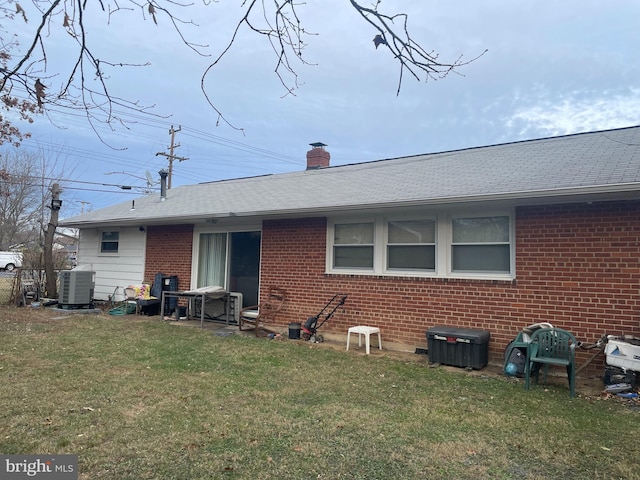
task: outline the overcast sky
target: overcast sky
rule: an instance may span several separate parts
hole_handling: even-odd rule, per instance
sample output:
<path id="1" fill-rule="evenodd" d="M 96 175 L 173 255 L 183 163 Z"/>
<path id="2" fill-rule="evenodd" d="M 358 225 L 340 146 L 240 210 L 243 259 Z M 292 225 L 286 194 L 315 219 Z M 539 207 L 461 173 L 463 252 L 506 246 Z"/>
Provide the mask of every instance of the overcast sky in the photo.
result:
<path id="1" fill-rule="evenodd" d="M 100 142 L 81 116 L 51 114 L 54 125 L 42 116 L 29 128 L 34 137 L 24 142 L 22 149 L 42 151 L 66 166 L 63 217 L 136 198 L 111 185 L 145 186 L 146 171 L 157 179 L 159 170 L 167 167 L 167 158 L 155 154 L 168 151 L 170 126 L 183 128 L 175 137 L 180 146 L 175 153 L 189 160 L 174 163 L 173 186 L 238 177 L 304 170 L 309 142 L 327 143 L 332 165 L 346 164 L 640 124 L 640 2 L 634 0 L 604 1 L 586 0 L 540 1 L 482 0 L 382 1 L 380 9 L 388 13 L 407 12 L 413 39 L 438 53 L 443 61 L 472 58 L 488 50 L 484 56 L 438 82 L 418 82 L 406 75 L 397 97 L 399 68 L 386 49 L 373 47 L 374 30 L 355 13 L 347 0 L 309 0 L 297 10 L 310 36 L 304 56 L 312 65 L 295 64 L 300 88 L 288 96 L 273 72 L 276 60 L 268 44 L 244 28 L 230 52 L 206 80 L 207 91 L 217 107 L 241 132 L 221 123 L 199 89 L 202 72 L 227 43 L 233 27 L 243 13 L 239 1 L 196 1 L 196 6 L 179 14 L 184 19 L 193 19 L 200 27 L 183 26 L 183 34 L 194 43 L 210 45 L 204 50 L 212 57 L 201 57 L 181 43 L 165 16 L 159 15 L 157 26 L 139 10 L 121 13 L 107 24 L 106 15 L 94 16 L 86 29 L 101 59 L 125 63 L 151 63 L 146 67 L 109 71 L 111 94 L 155 107 L 151 118 L 136 113 L 124 114 L 130 124 L 113 132 L 100 130 L 109 147 Z M 62 36 L 49 54 L 49 69 L 69 51 Z M 21 27 L 23 35 L 36 25 L 35 21 Z"/>

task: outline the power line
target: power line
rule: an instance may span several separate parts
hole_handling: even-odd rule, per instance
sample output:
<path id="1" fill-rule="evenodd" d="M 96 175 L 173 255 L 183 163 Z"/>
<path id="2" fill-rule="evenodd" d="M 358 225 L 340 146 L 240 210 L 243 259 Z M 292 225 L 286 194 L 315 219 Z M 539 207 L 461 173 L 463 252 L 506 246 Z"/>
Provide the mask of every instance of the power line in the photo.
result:
<path id="1" fill-rule="evenodd" d="M 185 131 L 185 136 L 190 136 L 206 142 L 249 153 L 253 153 L 287 163 L 298 165 L 304 163 L 302 159 L 258 147 L 242 142 L 220 136 L 194 128 L 182 125 Z M 134 109 L 130 110 L 124 110 L 114 109 L 113 114 L 124 121 L 129 119 L 131 124 L 141 125 L 153 128 L 159 128 L 166 129 L 168 124 L 167 119 L 160 116 L 138 112 Z M 86 115 L 72 110 L 61 111 L 53 109 L 47 112 L 60 115 L 68 122 L 69 119 L 77 119 L 82 121 L 78 122 L 83 125 L 87 124 Z M 106 128 L 107 126 L 98 122 L 94 125 L 97 127 L 101 125 Z M 138 131 L 134 137 L 138 140 L 141 136 Z M 106 133 L 113 134 L 112 129 L 107 129 Z M 16 89 L 23 90 L 20 86 L 16 86 Z M 122 137 L 122 132 L 119 132 L 117 136 Z M 31 99 L 28 95 L 23 99 Z M 17 98 L 22 98 L 24 97 L 13 95 Z"/>
<path id="2" fill-rule="evenodd" d="M 242 142 L 216 135 L 190 127 L 182 125 L 185 131 L 185 135 L 206 142 L 249 153 L 255 153 L 266 157 L 293 164 L 300 164 L 301 160 L 295 157 L 272 151 Z M 131 124 L 141 125 L 152 128 L 158 128 L 167 129 L 167 123 L 165 119 L 159 119 L 139 113 L 114 110 L 114 114 L 126 120 L 127 118 L 131 119 Z M 75 124 L 86 125 L 86 116 L 82 114 L 71 112 L 54 112 L 63 116 L 68 124 L 70 119 L 83 120 Z M 156 139 L 147 135 L 141 135 L 139 132 L 135 134 L 135 139 L 139 139 L 145 137 L 153 141 Z M 38 143 L 33 140 L 26 139 L 22 143 Z M 88 154 L 95 156 L 96 152 L 84 150 Z M 76 150 L 83 152 L 83 149 L 72 147 L 71 150 Z M 122 138 L 122 131 L 117 135 Z M 109 135 L 114 132 L 108 130 Z M 97 154 L 101 156 L 106 154 Z"/>
<path id="3" fill-rule="evenodd" d="M 185 136 L 189 136 L 203 140 L 237 149 L 243 151 L 253 153 L 258 153 L 268 157 L 290 163 L 299 164 L 300 160 L 293 156 L 276 153 L 259 147 L 255 147 L 244 143 L 232 140 L 188 127 L 184 127 L 185 132 L 193 132 L 190 136 L 189 133 L 185 133 Z"/>
<path id="4" fill-rule="evenodd" d="M 90 171 L 82 165 L 90 165 L 94 162 L 128 170 L 135 166 L 136 170 L 155 168 L 153 149 L 158 143 L 162 143 L 154 133 L 154 129 L 166 129 L 168 125 L 167 119 L 147 115 L 143 112 L 125 111 L 118 111 L 113 112 L 127 122 L 142 127 L 135 130 L 126 129 L 118 130 L 116 139 L 111 136 L 115 134 L 105 124 L 96 124 L 97 131 L 108 143 L 112 139 L 118 143 L 138 149 L 149 148 L 148 155 L 131 154 L 106 145 L 114 150 L 112 153 L 102 149 L 55 143 L 55 141 L 31 138 L 22 139 L 23 146 L 47 150 L 54 154 L 65 157 L 74 162 L 74 169 L 78 168 L 83 171 L 73 175 L 81 178 L 89 174 L 96 175 L 95 167 Z M 187 169 L 180 169 L 176 176 L 182 179 L 181 183 L 195 183 L 203 181 L 203 169 L 212 168 L 212 180 L 222 178 L 219 174 L 232 168 L 236 170 L 249 170 L 251 175 L 263 170 L 266 159 L 293 165 L 301 165 L 302 159 L 269 150 L 191 127 L 182 125 L 184 137 L 195 139 L 194 144 L 187 143 L 183 148 L 187 148 L 191 158 L 196 154 L 196 158 Z M 99 136 L 89 130 L 86 117 L 78 111 L 50 111 L 50 125 L 55 127 L 57 123 L 70 127 L 78 126 L 88 132 L 94 142 L 101 141 Z M 117 187 L 117 191 L 90 188 L 68 187 L 68 189 L 108 193 L 132 194 L 136 193 L 122 191 L 120 185 L 78 181 L 67 178 L 57 180 L 67 183 Z M 233 155 L 233 151 L 257 157 L 243 159 Z M 212 145 L 228 149 L 224 154 Z M 131 186 L 137 189 L 144 190 L 144 186 Z M 277 168 L 276 170 L 289 170 Z"/>
<path id="5" fill-rule="evenodd" d="M 29 183 L 25 185 L 40 187 L 48 187 L 42 182 L 48 181 L 66 184 L 64 188 L 78 190 L 90 190 L 78 187 L 66 186 L 67 183 L 74 183 L 91 185 L 95 185 L 103 187 L 116 187 L 122 190 L 132 190 L 135 188 L 142 188 L 136 186 L 95 182 L 59 178 L 26 175 L 21 178 L 39 180 L 39 183 Z M 13 177 L 17 179 L 18 175 L 8 174 L 9 179 L 5 180 L 10 183 L 18 184 L 19 182 L 10 179 Z M 104 192 L 117 193 L 112 191 L 106 191 Z M 97 191 L 105 191 L 103 190 L 94 190 Z"/>
<path id="6" fill-rule="evenodd" d="M 179 177 L 188 178 L 192 181 L 202 181 L 202 165 L 226 165 L 216 171 L 224 171 L 227 167 L 236 169 L 249 168 L 253 171 L 260 170 L 266 158 L 289 164 L 299 165 L 300 161 L 290 156 L 281 154 L 240 142 L 228 139 L 192 128 L 183 126 L 184 135 L 205 143 L 205 145 L 185 145 L 192 153 L 200 149 L 196 163 L 189 169 L 179 171 Z M 23 144 L 38 148 L 47 148 L 55 153 L 69 157 L 78 157 L 79 160 L 105 162 L 112 166 L 117 165 L 129 170 L 133 164 L 140 169 L 152 169 L 153 155 L 150 151 L 147 160 L 121 152 L 111 153 L 66 145 L 60 145 L 46 140 L 24 139 Z M 217 145 L 234 150 L 247 153 L 261 157 L 259 161 L 240 161 L 236 158 L 231 160 L 228 153 L 222 154 L 206 149 L 206 145 Z M 136 140 L 143 138 L 149 140 L 149 147 L 159 141 L 154 136 L 146 135 L 137 135 Z M 149 124 L 149 128 L 160 128 L 160 122 L 153 122 L 156 124 Z M 189 172 L 193 167 L 198 168 L 198 160 L 200 164 L 200 170 L 196 172 Z"/>

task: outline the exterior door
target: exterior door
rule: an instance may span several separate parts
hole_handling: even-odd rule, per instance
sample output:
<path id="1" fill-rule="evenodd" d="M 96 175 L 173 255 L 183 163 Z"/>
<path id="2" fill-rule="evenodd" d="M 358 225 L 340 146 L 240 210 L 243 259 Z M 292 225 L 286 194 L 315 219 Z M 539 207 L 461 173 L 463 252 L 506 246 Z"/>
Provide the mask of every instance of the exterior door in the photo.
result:
<path id="1" fill-rule="evenodd" d="M 258 304 L 258 300 L 260 261 L 260 243 L 261 237 L 260 232 L 231 232 L 230 237 L 229 274 L 229 279 L 230 291 L 239 292 L 243 294 L 243 306 L 250 306 Z"/>
<path id="2" fill-rule="evenodd" d="M 258 301 L 261 235 L 259 231 L 250 231 L 248 232 L 230 232 L 204 233 L 200 235 L 197 279 L 197 287 L 212 286 L 223 286 L 227 291 L 243 293 L 243 306 L 257 305 Z"/>

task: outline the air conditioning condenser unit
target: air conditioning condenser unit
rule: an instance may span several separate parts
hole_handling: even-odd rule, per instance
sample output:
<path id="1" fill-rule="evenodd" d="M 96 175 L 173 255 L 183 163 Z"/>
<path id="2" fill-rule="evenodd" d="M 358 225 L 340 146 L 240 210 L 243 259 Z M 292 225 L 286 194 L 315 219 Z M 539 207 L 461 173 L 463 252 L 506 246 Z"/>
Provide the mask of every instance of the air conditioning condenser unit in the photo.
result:
<path id="1" fill-rule="evenodd" d="M 95 282 L 94 280 L 95 272 L 91 271 L 73 270 L 64 270 L 59 273 L 59 286 L 58 305 L 63 308 L 93 308 L 93 301 Z"/>

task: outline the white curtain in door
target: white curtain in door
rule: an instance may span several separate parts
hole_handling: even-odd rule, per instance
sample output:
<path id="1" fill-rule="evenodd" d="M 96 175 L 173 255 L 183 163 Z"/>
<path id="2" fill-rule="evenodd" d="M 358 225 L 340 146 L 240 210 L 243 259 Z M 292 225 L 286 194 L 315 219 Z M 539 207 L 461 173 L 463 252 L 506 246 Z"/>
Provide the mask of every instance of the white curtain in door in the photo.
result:
<path id="1" fill-rule="evenodd" d="M 226 288 L 226 277 L 227 233 L 200 234 L 198 268 L 198 287 L 211 286 L 221 286 Z"/>

